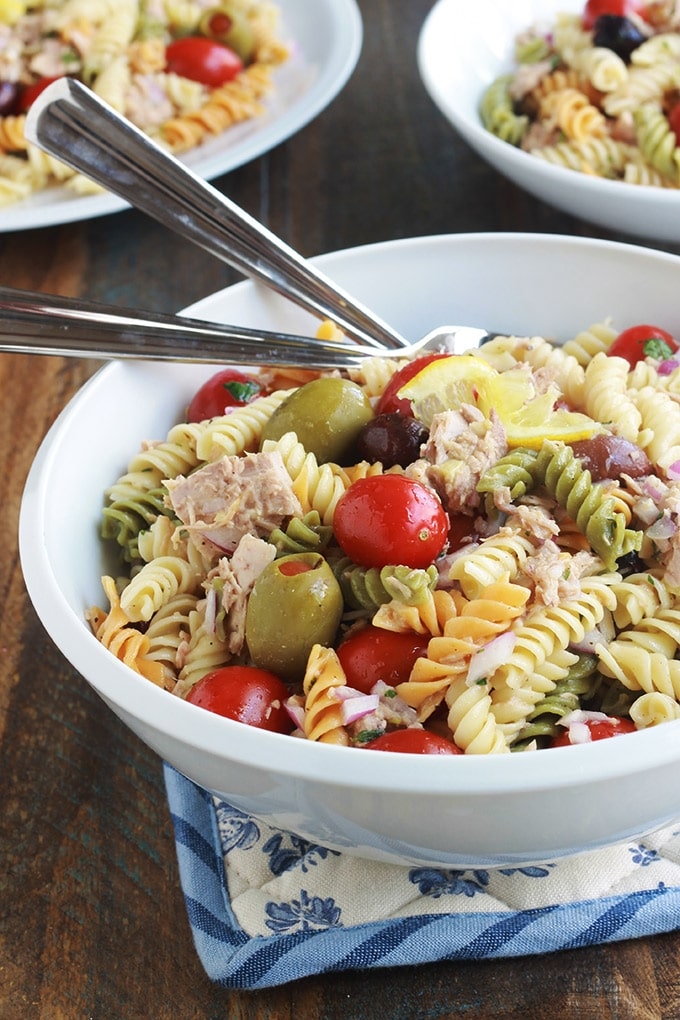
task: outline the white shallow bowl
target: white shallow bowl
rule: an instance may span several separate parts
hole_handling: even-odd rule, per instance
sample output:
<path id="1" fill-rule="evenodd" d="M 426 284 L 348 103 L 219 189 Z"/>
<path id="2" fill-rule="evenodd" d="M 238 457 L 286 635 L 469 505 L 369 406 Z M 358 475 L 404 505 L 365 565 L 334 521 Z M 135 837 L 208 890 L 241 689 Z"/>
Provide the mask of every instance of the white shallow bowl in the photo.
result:
<path id="1" fill-rule="evenodd" d="M 144 741 L 187 776 L 246 811 L 329 847 L 376 859 L 462 868 L 524 865 L 598 847 L 650 831 L 680 817 L 680 721 L 590 745 L 515 755 L 435 757 L 370 752 L 317 744 L 250 728 L 189 705 L 130 671 L 96 641 L 84 619 L 86 608 L 103 602 L 99 576 L 109 568 L 98 534 L 103 489 L 122 473 L 144 439 L 163 439 L 211 367 L 125 362 L 111 363 L 96 374 L 63 411 L 41 446 L 28 477 L 21 510 L 20 549 L 27 588 L 46 629 L 59 648 L 111 708 Z M 651 320 L 680 333 L 680 306 L 677 300 L 680 258 L 643 248 L 582 238 L 523 234 L 463 234 L 390 242 L 327 255 L 318 260 L 328 274 L 413 339 L 441 322 L 481 324 L 493 329 L 566 338 L 610 314 L 620 326 Z M 190 313 L 255 327 L 311 330 L 314 320 L 279 297 L 251 283 L 241 283 L 193 305 Z"/>
<path id="2" fill-rule="evenodd" d="M 438 0 L 425 20 L 418 43 L 418 64 L 422 80 L 433 102 L 465 141 L 496 170 L 538 198 L 576 217 L 590 221 L 617 233 L 627 233 L 650 239 L 676 243 L 680 241 L 680 191 L 628 184 L 598 178 L 549 164 L 495 137 L 483 127 L 479 114 L 479 104 L 485 88 L 498 76 L 512 69 L 514 42 L 517 33 L 536 23 L 554 24 L 558 12 L 574 13 L 583 11 L 584 0 L 477 0 Z"/>

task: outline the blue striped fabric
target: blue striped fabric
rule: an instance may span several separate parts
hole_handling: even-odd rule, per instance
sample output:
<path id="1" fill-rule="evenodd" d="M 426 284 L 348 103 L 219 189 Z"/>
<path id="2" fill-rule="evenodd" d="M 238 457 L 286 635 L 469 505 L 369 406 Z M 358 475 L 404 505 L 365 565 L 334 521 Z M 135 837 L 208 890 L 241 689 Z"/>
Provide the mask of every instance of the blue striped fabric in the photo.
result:
<path id="1" fill-rule="evenodd" d="M 165 781 L 174 830 L 181 882 L 196 950 L 209 978 L 223 987 L 256 989 L 279 985 L 313 974 L 349 969 L 411 965 L 440 960 L 500 958 L 537 954 L 656 934 L 680 928 L 680 866 L 641 844 L 626 848 L 626 859 L 633 863 L 613 894 L 531 907 L 531 896 L 526 894 L 524 908 L 492 909 L 471 908 L 471 899 L 489 900 L 483 873 L 427 870 L 426 907 L 418 897 L 416 911 L 358 923 L 342 923 L 342 910 L 331 888 L 304 901 L 305 893 L 286 903 L 262 899 L 265 922 L 259 931 L 246 931 L 236 912 L 230 894 L 228 860 L 233 848 L 220 830 L 220 803 L 166 764 Z M 258 826 L 238 811 L 241 835 L 239 866 L 240 884 L 249 854 L 257 855 L 260 868 L 263 845 L 253 835 Z M 342 855 L 306 845 L 302 870 L 307 876 L 328 853 L 341 862 Z M 402 869 L 405 881 L 423 882 L 423 869 Z M 272 838 L 270 829 L 263 849 L 281 851 L 281 833 Z M 548 871 L 537 869 L 530 879 L 548 877 Z M 305 923 L 300 923 L 301 907 L 307 907 Z M 293 836 L 291 846 L 299 848 L 300 840 Z M 668 882 L 677 870 L 678 884 Z M 520 878 L 527 884 L 529 869 Z M 547 880 L 555 881 L 554 869 Z M 548 867 L 560 869 L 560 862 Z"/>

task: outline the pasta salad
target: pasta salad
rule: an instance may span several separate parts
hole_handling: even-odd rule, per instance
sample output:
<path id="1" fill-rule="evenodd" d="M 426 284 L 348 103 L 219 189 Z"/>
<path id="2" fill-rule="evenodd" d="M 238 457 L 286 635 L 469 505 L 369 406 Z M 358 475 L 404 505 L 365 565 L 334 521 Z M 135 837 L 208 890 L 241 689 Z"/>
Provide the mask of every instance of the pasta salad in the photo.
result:
<path id="1" fill-rule="evenodd" d="M 529 27 L 515 39 L 515 69 L 496 77 L 484 92 L 480 107 L 481 122 L 490 133 L 541 160 L 583 173 L 637 185 L 678 188 L 680 183 L 680 11 L 674 0 L 645 3 L 640 0 L 587 0 L 581 14 L 558 14 L 554 23 Z"/>
<path id="2" fill-rule="evenodd" d="M 208 380 L 164 439 L 145 442 L 106 494 L 101 534 L 117 553 L 119 575 L 102 578 L 109 606 L 86 613 L 96 637 L 126 665 L 172 694 L 242 722 L 311 740 L 361 748 L 449 754 L 481 754 L 529 751 L 608 737 L 680 718 L 680 358 L 673 334 L 645 323 L 619 331 L 605 321 L 595 323 L 560 347 L 541 337 L 500 336 L 468 355 L 427 354 L 410 361 L 374 356 L 348 372 L 270 371 L 250 376 L 228 368 Z"/>
<path id="3" fill-rule="evenodd" d="M 222 5 L 210 0 L 25 0 L 0 0 L 0 205 L 14 203 L 51 184 L 62 183 L 81 194 L 100 190 L 98 186 L 25 140 L 24 132 L 26 112 L 43 89 L 58 76 L 75 76 L 147 134 L 174 153 L 182 153 L 244 121 L 263 114 L 263 102 L 274 86 L 272 70 L 288 57 L 287 46 L 280 37 L 279 8 L 268 0 L 230 0 Z"/>

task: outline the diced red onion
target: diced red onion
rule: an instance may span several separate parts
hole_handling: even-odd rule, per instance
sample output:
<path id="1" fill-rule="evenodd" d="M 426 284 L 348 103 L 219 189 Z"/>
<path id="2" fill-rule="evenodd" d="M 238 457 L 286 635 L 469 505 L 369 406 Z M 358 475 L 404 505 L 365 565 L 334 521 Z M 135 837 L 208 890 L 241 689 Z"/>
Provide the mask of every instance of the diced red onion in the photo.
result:
<path id="1" fill-rule="evenodd" d="M 677 525 L 673 522 L 669 516 L 663 515 L 648 528 L 646 533 L 649 538 L 655 540 L 662 540 L 669 539 L 674 536 L 677 530 Z"/>
<path id="2" fill-rule="evenodd" d="M 642 491 L 653 500 L 657 503 L 663 500 L 667 492 L 667 488 L 661 480 L 654 476 L 646 476 L 642 484 Z"/>
<path id="3" fill-rule="evenodd" d="M 365 696 L 364 693 L 356 689 L 346 685 L 340 685 L 332 688 L 328 691 L 329 696 L 334 696 L 337 700 L 344 701 L 349 700 Z"/>
<path id="4" fill-rule="evenodd" d="M 573 722 L 568 728 L 569 740 L 571 744 L 582 744 L 592 741 L 592 735 L 589 728 L 585 722 Z"/>
<path id="5" fill-rule="evenodd" d="M 206 594 L 205 623 L 206 632 L 214 635 L 216 628 L 217 606 L 217 594 L 214 588 L 209 588 Z"/>
<path id="6" fill-rule="evenodd" d="M 514 632 L 507 631 L 492 640 L 472 657 L 468 670 L 466 683 L 470 686 L 474 685 L 478 680 L 491 675 L 506 661 L 514 648 L 516 641 L 516 636 Z"/>
<path id="7" fill-rule="evenodd" d="M 304 719 L 305 714 L 303 706 L 295 696 L 291 696 L 284 704 L 284 708 L 294 723 L 299 729 L 303 729 Z"/>
<path id="8" fill-rule="evenodd" d="M 379 705 L 379 696 L 370 694 L 349 698 L 342 702 L 341 714 L 343 724 L 347 725 L 354 722 L 375 711 Z"/>
<path id="9" fill-rule="evenodd" d="M 674 358 L 670 358 L 659 363 L 656 368 L 657 373 L 662 376 L 670 375 L 676 368 L 680 367 L 680 361 Z"/>
<path id="10" fill-rule="evenodd" d="M 577 709 L 567 714 L 558 720 L 559 725 L 567 727 L 569 735 L 569 740 L 571 744 L 580 744 L 587 743 L 592 741 L 592 735 L 590 729 L 587 725 L 589 721 L 603 721 L 609 718 L 605 713 L 594 711 L 588 711 Z"/>
<path id="11" fill-rule="evenodd" d="M 667 466 L 666 473 L 669 479 L 676 481 L 680 480 L 680 459 Z"/>
<path id="12" fill-rule="evenodd" d="M 235 549 L 234 543 L 227 545 L 224 544 L 224 537 L 223 530 L 219 529 L 215 529 L 214 531 L 208 530 L 201 532 L 201 538 L 208 541 L 221 551 L 228 553 L 233 553 Z"/>

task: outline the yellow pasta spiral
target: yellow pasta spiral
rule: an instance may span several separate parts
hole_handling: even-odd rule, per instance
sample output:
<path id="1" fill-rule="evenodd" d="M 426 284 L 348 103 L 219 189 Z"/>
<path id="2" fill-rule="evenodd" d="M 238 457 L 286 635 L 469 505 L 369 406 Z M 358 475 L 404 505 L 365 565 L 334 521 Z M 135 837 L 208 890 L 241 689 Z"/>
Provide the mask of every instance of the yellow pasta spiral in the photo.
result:
<path id="1" fill-rule="evenodd" d="M 147 657 L 149 649 L 149 638 L 132 626 L 132 622 L 121 606 L 114 580 L 106 575 L 101 581 L 110 605 L 108 614 L 96 607 L 91 608 L 86 614 L 96 638 L 121 661 L 136 672 L 160 686 L 164 686 L 165 674 L 163 664 Z"/>
<path id="2" fill-rule="evenodd" d="M 303 690 L 305 697 L 304 707 L 305 711 L 303 729 L 307 739 L 347 746 L 350 741 L 342 721 L 342 703 L 333 694 L 335 689 L 346 684 L 345 675 L 335 650 L 315 644 L 310 652 L 303 682 Z"/>

